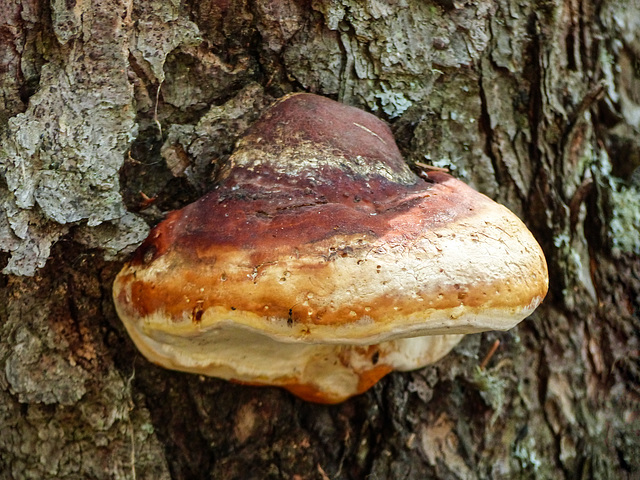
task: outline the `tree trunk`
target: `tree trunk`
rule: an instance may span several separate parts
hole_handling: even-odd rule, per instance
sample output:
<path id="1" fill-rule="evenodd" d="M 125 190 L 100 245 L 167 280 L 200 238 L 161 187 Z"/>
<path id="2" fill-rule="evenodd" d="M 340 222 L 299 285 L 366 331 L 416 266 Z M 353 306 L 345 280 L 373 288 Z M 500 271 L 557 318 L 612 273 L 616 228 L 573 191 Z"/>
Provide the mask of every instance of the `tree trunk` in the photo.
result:
<path id="1" fill-rule="evenodd" d="M 0 9 L 0 265 L 0 479 L 46 478 L 213 479 L 640 478 L 640 9 L 639 0 L 476 0 L 403 0 L 67 1 L 11 0 Z M 408 163 L 424 162 L 443 167 L 520 215 L 546 251 L 551 276 L 550 293 L 535 314 L 512 331 L 470 335 L 438 364 L 413 372 L 390 374 L 368 392 L 334 407 L 306 403 L 280 389 L 243 386 L 155 367 L 139 355 L 114 312 L 110 285 L 123 262 L 165 212 L 185 205 L 209 190 L 218 167 L 229 155 L 237 138 L 271 101 L 291 91 L 311 91 L 368 110 L 389 122 Z M 479 367 L 497 340 L 498 350 Z"/>

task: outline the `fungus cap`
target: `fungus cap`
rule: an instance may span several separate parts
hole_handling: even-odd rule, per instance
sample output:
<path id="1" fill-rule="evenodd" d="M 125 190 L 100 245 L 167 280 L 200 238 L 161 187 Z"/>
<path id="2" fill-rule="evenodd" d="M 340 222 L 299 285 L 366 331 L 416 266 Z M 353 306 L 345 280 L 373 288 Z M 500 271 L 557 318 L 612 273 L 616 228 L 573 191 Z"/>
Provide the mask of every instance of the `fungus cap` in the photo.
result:
<path id="1" fill-rule="evenodd" d="M 307 400 L 335 403 L 365 391 L 391 370 L 414 370 L 442 358 L 466 333 L 509 329 L 533 312 L 546 294 L 548 283 L 547 265 L 540 247 L 522 222 L 512 212 L 445 173 L 430 172 L 427 180 L 416 176 L 405 164 L 386 123 L 365 112 L 312 94 L 295 94 L 283 98 L 268 109 L 239 142 L 212 191 L 194 203 L 171 213 L 156 227 L 115 279 L 113 294 L 117 311 L 135 344 L 148 359 L 167 368 L 203 374 L 248 384 L 281 386 Z"/>

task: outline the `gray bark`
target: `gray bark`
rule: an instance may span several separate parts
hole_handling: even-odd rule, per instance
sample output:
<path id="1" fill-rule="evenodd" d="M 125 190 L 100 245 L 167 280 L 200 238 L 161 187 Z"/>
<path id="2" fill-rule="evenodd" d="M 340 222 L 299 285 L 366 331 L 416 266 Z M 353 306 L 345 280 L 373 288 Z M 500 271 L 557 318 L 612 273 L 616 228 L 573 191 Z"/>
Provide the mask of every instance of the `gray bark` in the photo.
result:
<path id="1" fill-rule="evenodd" d="M 481 1 L 443 0 L 369 0 L 103 1 L 15 0 L 0 9 L 0 340 L 0 479 L 45 478 L 222 478 L 361 479 L 638 478 L 640 473 L 640 4 L 638 0 Z M 390 122 L 408 163 L 425 162 L 445 168 L 522 216 L 544 248 L 551 274 L 550 294 L 533 316 L 513 331 L 470 335 L 440 363 L 415 372 L 390 374 L 366 394 L 334 407 L 305 403 L 278 389 L 250 387 L 159 369 L 137 353 L 114 312 L 110 283 L 129 254 L 167 210 L 181 207 L 203 195 L 240 134 L 274 98 L 304 89 L 368 110 Z M 496 339 L 502 343 L 484 370 L 478 367 Z"/>

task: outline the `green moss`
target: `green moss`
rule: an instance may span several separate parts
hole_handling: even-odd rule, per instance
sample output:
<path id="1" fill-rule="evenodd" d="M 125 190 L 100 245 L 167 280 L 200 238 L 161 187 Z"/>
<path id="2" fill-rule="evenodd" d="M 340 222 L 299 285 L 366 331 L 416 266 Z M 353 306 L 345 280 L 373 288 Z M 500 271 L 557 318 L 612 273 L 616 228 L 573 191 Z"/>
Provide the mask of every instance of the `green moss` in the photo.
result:
<path id="1" fill-rule="evenodd" d="M 640 190 L 634 186 L 626 186 L 617 180 L 613 180 L 613 188 L 610 193 L 610 203 L 612 214 L 609 225 L 609 233 L 614 250 L 624 253 L 640 254 Z"/>
<path id="2" fill-rule="evenodd" d="M 605 194 L 609 212 L 608 235 L 611 246 L 615 253 L 627 253 L 640 254 L 640 190 L 636 184 L 627 185 L 623 180 L 613 176 L 611 163 L 605 150 L 601 150 L 599 157 L 598 168 L 593 171 Z"/>
<path id="3" fill-rule="evenodd" d="M 505 393 L 506 381 L 502 378 L 488 370 L 476 366 L 472 379 L 473 386 L 476 386 L 485 403 L 493 409 L 495 413 L 492 417 L 491 422 L 495 421 L 502 411 L 505 400 Z"/>
<path id="4" fill-rule="evenodd" d="M 514 458 L 518 460 L 522 469 L 525 470 L 532 470 L 533 472 L 537 472 L 541 465 L 541 461 L 535 449 L 535 440 L 533 437 L 529 437 L 526 441 L 518 443 L 515 448 L 513 454 Z"/>
<path id="5" fill-rule="evenodd" d="M 575 274 L 583 268 L 582 260 L 580 254 L 571 247 L 571 237 L 565 232 L 563 232 L 553 237 L 554 246 L 559 249 L 561 258 L 565 259 L 567 267 Z"/>
<path id="6" fill-rule="evenodd" d="M 154 428 L 152 424 L 148 422 L 144 423 L 143 422 L 140 426 L 140 431 L 145 433 L 146 435 L 150 435 L 154 433 Z"/>
<path id="7" fill-rule="evenodd" d="M 383 83 L 380 90 L 373 95 L 378 101 L 383 111 L 392 118 L 402 115 L 412 104 L 412 103 L 402 92 L 390 89 Z"/>

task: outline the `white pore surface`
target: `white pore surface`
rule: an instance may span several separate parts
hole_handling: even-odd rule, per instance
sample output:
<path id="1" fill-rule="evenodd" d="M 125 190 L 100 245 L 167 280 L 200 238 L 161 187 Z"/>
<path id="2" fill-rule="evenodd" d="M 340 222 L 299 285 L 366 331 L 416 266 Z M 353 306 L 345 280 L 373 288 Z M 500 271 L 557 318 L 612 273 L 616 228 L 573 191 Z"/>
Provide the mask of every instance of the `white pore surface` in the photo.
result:
<path id="1" fill-rule="evenodd" d="M 256 384 L 280 385 L 285 386 L 289 384 L 306 385 L 324 393 L 328 399 L 343 400 L 357 392 L 361 373 L 386 364 L 396 370 L 412 370 L 437 361 L 454 347 L 464 335 L 444 335 L 397 339 L 381 343 L 375 365 L 364 348 L 344 345 L 293 344 L 280 342 L 261 334 L 227 323 L 206 331 L 196 332 L 189 336 L 177 336 L 153 330 L 145 331 L 144 325 L 139 329 L 127 324 L 130 335 L 143 353 L 150 361 L 172 369 Z"/>

